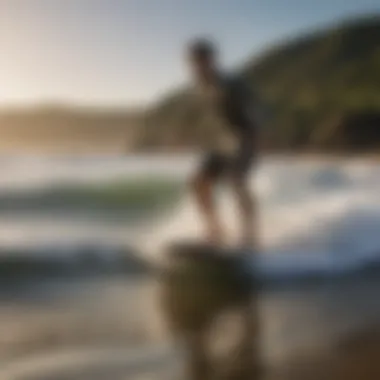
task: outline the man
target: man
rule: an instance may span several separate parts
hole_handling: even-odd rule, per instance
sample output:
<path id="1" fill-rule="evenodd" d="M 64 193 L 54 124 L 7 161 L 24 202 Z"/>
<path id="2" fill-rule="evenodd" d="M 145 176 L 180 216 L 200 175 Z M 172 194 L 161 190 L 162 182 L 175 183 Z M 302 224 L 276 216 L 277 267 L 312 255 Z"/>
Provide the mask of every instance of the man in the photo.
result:
<path id="1" fill-rule="evenodd" d="M 241 245 L 250 246 L 257 243 L 255 233 L 256 227 L 254 222 L 255 216 L 255 202 L 248 185 L 248 177 L 249 171 L 254 161 L 256 150 L 256 125 L 253 115 L 252 97 L 249 90 L 240 79 L 223 75 L 220 69 L 215 48 L 208 40 L 198 40 L 192 42 L 188 49 L 188 58 L 198 91 L 198 98 L 205 107 L 215 116 L 215 120 L 205 128 L 217 125 L 217 129 L 211 139 L 211 144 L 207 145 L 205 157 L 192 182 L 192 188 L 198 206 L 206 222 L 207 238 L 209 242 L 219 244 L 224 242 L 225 234 L 217 214 L 213 198 L 215 187 L 222 179 L 231 185 L 235 195 L 241 218 Z"/>

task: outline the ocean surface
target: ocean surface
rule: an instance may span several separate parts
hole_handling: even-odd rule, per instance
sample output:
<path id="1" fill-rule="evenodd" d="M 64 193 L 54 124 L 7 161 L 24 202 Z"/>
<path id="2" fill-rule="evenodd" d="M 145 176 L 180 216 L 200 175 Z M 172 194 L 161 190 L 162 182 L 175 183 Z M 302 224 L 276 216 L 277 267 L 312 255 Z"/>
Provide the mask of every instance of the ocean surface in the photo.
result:
<path id="1" fill-rule="evenodd" d="M 269 282 L 284 277 L 289 279 L 316 274 L 322 275 L 323 280 L 300 285 L 296 282 L 288 287 L 268 287 L 261 295 L 259 303 L 264 358 L 273 366 L 291 356 L 302 356 L 316 351 L 325 353 L 346 336 L 376 324 L 380 318 L 380 280 L 377 272 L 351 278 L 340 275 L 380 263 L 380 202 L 378 198 L 380 187 L 380 163 L 367 160 L 333 160 L 269 157 L 262 160 L 256 171 L 252 173 L 251 184 L 257 191 L 260 207 L 260 227 L 263 248 L 256 263 L 262 276 Z M 55 379 L 76 380 L 177 379 L 183 357 L 163 325 L 157 301 L 155 279 L 147 275 L 130 275 L 110 270 L 106 274 L 90 273 L 54 277 L 16 277 L 0 282 L 0 380 L 42 380 Z M 53 209 L 25 204 L 13 211 L 1 203 L 10 194 L 43 193 L 45 189 L 92 183 L 97 184 L 123 179 L 130 180 L 157 177 L 180 180 L 185 183 L 197 164 L 197 156 L 154 156 L 137 157 L 0 157 L 0 249 L 2 257 L 20 255 L 30 263 L 35 259 L 61 257 L 73 262 L 85 252 L 94 252 L 102 264 L 117 269 L 118 256 L 128 253 L 127 247 L 137 248 L 143 257 L 156 263 L 161 260 L 166 244 L 178 239 L 198 238 L 202 232 L 201 223 L 186 192 L 173 206 L 137 218 L 134 210 L 126 210 L 115 218 L 111 213 L 83 209 L 77 213 L 63 204 Z M 236 211 L 228 189 L 221 187 L 218 196 L 221 213 L 232 242 L 237 234 Z"/>
<path id="2" fill-rule="evenodd" d="M 366 160 L 324 160 L 283 157 L 263 159 L 252 175 L 251 183 L 258 196 L 260 218 L 259 225 L 262 241 L 262 249 L 258 265 L 263 276 L 292 275 L 314 272 L 332 274 L 354 269 L 380 260 L 380 203 L 379 199 L 380 183 L 380 164 Z M 85 245 L 104 249 L 106 255 L 110 254 L 107 247 L 130 246 L 139 248 L 149 259 L 158 260 L 166 244 L 177 239 L 199 238 L 202 234 L 202 224 L 188 195 L 184 193 L 181 200 L 169 212 L 163 209 L 161 214 L 139 218 L 132 212 L 125 211 L 122 217 L 113 218 L 109 213 L 69 212 L 65 204 L 53 210 L 32 208 L 3 210 L 0 214 L 0 247 L 27 247 L 29 251 L 57 254 L 61 252 L 73 253 L 76 248 Z M 154 177 L 173 178 L 185 182 L 196 166 L 197 156 L 156 156 L 110 157 L 0 157 L 0 195 L 22 192 L 37 192 L 49 188 L 75 184 L 102 183 L 119 179 L 129 180 Z M 221 215 L 225 223 L 226 231 L 233 243 L 237 231 L 238 222 L 233 200 L 227 189 L 222 187 L 218 198 Z"/>

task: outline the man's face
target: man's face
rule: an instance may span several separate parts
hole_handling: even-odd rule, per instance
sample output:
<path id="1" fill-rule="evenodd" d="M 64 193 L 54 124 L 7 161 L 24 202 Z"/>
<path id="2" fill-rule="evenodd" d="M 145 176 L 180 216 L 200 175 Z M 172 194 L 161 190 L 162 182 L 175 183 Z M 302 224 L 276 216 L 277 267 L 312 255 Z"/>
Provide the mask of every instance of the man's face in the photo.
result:
<path id="1" fill-rule="evenodd" d="M 215 66 L 214 57 L 211 55 L 198 55 L 194 54 L 189 57 L 190 64 L 190 68 L 196 80 L 205 81 L 210 80 L 214 70 Z"/>

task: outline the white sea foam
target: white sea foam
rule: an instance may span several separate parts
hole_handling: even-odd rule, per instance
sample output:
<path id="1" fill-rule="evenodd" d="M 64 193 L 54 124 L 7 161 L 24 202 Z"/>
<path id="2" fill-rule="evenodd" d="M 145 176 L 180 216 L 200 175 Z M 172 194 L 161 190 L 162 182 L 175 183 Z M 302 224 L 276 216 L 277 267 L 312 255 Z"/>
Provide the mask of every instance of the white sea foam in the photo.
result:
<path id="1" fill-rule="evenodd" d="M 380 185 L 379 166 L 373 164 L 356 162 L 332 163 L 315 161 L 306 163 L 291 161 L 264 163 L 252 181 L 252 186 L 259 193 L 260 213 L 260 227 L 263 250 L 255 262 L 264 277 L 303 275 L 309 273 L 335 274 L 358 268 L 380 259 L 380 204 L 379 195 Z M 154 259 L 159 259 L 157 252 L 162 252 L 168 242 L 175 240 L 197 238 L 202 236 L 203 226 L 190 198 L 186 197 L 176 211 L 145 234 L 144 243 L 147 251 L 152 253 Z M 223 191 L 219 196 L 220 214 L 225 222 L 226 230 L 232 237 L 237 235 L 238 220 L 231 195 Z"/>
<path id="2" fill-rule="evenodd" d="M 376 162 L 348 160 L 344 161 L 307 160 L 286 157 L 265 159 L 252 177 L 251 185 L 259 195 L 260 221 L 259 225 L 263 248 L 258 260 L 258 266 L 264 276 L 304 274 L 312 272 L 335 273 L 353 269 L 380 259 L 380 166 Z M 85 241 L 116 245 L 131 244 L 137 246 L 153 260 L 159 260 L 167 244 L 174 240 L 200 238 L 203 230 L 203 225 L 189 195 L 185 194 L 181 202 L 170 215 L 165 215 L 153 224 L 149 221 L 138 229 L 116 222 L 109 223 L 98 218 L 81 221 L 67 216 L 63 219 L 52 216 L 0 217 L 0 244 L 51 245 L 56 241 L 70 245 Z M 146 156 L 125 158 L 115 157 L 61 158 L 0 158 L 2 173 L 0 191 L 35 188 L 62 182 L 105 181 L 111 178 L 162 175 L 186 179 L 193 169 L 196 161 L 196 156 L 179 157 L 175 156 Z M 226 190 L 222 190 L 218 197 L 221 215 L 226 225 L 226 230 L 232 240 L 237 236 L 238 220 L 232 197 Z"/>

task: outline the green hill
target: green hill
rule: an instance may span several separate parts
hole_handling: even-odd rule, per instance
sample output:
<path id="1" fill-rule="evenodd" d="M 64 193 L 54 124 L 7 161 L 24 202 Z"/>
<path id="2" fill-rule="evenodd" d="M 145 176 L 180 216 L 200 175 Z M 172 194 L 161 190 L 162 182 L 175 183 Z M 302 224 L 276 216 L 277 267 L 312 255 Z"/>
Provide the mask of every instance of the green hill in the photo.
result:
<path id="1" fill-rule="evenodd" d="M 257 98 L 269 117 L 265 117 L 263 140 L 267 148 L 277 149 L 318 150 L 371 150 L 380 149 L 380 15 L 343 22 L 338 26 L 288 41 L 273 48 L 255 59 L 248 60 L 240 72 L 246 77 L 256 94 Z M 145 148 L 180 147 L 198 143 L 209 126 L 200 113 L 189 100 L 188 91 L 184 89 L 164 99 L 146 115 L 145 124 L 139 139 L 140 146 Z"/>

